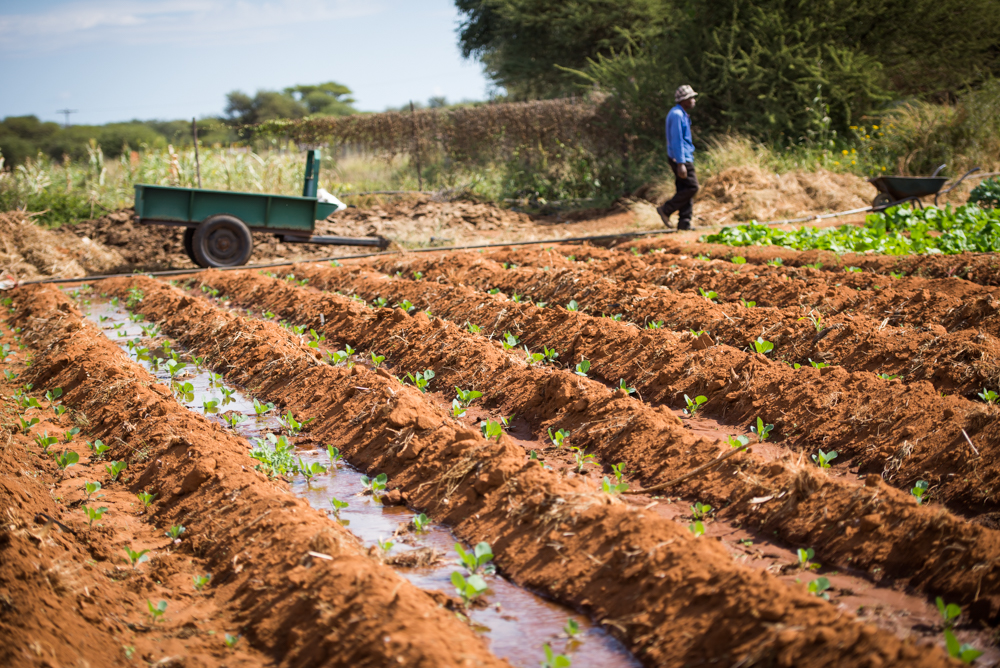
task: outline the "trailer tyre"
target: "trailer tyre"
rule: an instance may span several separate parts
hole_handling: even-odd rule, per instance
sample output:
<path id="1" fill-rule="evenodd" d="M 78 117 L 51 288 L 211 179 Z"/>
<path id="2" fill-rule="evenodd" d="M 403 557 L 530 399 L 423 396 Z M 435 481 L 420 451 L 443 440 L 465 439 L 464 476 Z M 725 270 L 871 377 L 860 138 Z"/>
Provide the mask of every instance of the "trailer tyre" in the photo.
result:
<path id="1" fill-rule="evenodd" d="M 242 221 L 232 216 L 218 215 L 206 219 L 195 230 L 192 241 L 192 249 L 196 263 L 202 267 L 228 267 L 245 265 L 252 252 L 253 241 L 250 231 Z"/>
<path id="2" fill-rule="evenodd" d="M 198 262 L 194 254 L 193 247 L 193 241 L 196 228 L 189 227 L 184 229 L 183 240 L 183 246 L 186 254 L 193 263 L 198 264 Z"/>

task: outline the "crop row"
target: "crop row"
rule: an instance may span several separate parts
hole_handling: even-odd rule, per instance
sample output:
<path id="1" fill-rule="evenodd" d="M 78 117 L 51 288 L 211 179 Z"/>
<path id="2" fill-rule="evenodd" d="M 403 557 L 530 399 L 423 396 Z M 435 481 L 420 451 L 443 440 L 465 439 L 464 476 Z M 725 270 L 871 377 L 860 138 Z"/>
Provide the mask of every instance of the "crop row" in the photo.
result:
<path id="1" fill-rule="evenodd" d="M 539 332 L 557 333 L 549 343 L 569 365 L 568 371 L 527 357 L 519 345 L 507 350 L 438 317 L 432 322 L 419 310 L 412 318 L 399 310 L 367 308 L 355 300 L 332 294 L 323 294 L 253 272 L 210 272 L 201 278 L 240 305 L 251 304 L 359 350 L 374 350 L 395 364 L 399 375 L 434 371 L 432 389 L 458 387 L 482 392 L 484 402 L 505 416 L 516 412 L 537 434 L 569 433 L 569 443 L 603 462 L 606 470 L 619 461 L 647 484 L 673 478 L 717 456 L 720 444 L 691 436 L 670 412 L 628 397 L 628 387 L 615 389 L 580 376 L 577 364 L 584 358 L 594 360 L 586 371 L 593 375 L 616 358 L 599 347 L 633 350 L 640 363 L 649 344 L 619 336 L 596 337 L 598 319 L 544 308 L 525 316 L 526 306 L 505 304 L 490 295 L 477 301 L 467 288 L 450 288 L 430 283 L 418 283 L 443 315 L 455 308 L 495 325 L 509 322 L 521 341 L 543 358 Z M 918 508 L 910 495 L 885 487 L 872 475 L 866 488 L 804 468 L 787 459 L 778 460 L 753 453 L 681 487 L 686 495 L 726 507 L 727 517 L 778 532 L 793 543 L 808 546 L 823 534 L 822 559 L 845 563 L 962 597 L 972 597 L 980 579 L 964 581 L 963 570 L 986 563 L 978 550 L 964 554 L 973 561 L 954 560 L 956 551 L 942 549 L 955 541 L 969 546 L 997 539 L 994 533 L 935 510 Z M 892 527 L 893 539 L 918 548 L 949 536 L 938 555 L 919 563 L 900 557 L 909 551 L 884 555 L 885 526 Z M 312 284 L 323 284 L 336 269 L 298 267 Z M 406 290 L 410 281 L 384 279 L 361 292 Z M 686 347 L 666 332 L 659 344 Z M 859 530 L 859 507 L 872 519 Z M 496 332 L 506 346 L 510 339 Z"/>
<path id="2" fill-rule="evenodd" d="M 121 295 L 138 286 L 146 296 L 137 308 L 190 348 L 206 356 L 207 363 L 243 385 L 305 417 L 314 418 L 307 430 L 316 440 L 337 445 L 351 462 L 371 472 L 381 471 L 407 502 L 450 524 L 460 536 L 474 541 L 485 540 L 493 546 L 497 564 L 518 582 L 587 610 L 623 638 L 645 664 L 664 665 L 723 660 L 729 663 L 750 656 L 763 662 L 780 660 L 798 665 L 825 665 L 834 646 L 851 661 L 920 664 L 937 663 L 937 650 L 918 650 L 868 626 L 860 625 L 802 588 L 788 588 L 768 574 L 737 566 L 720 544 L 696 536 L 677 523 L 620 502 L 579 478 L 569 479 L 528 459 L 502 432 L 488 437 L 453 418 L 414 387 L 404 387 L 383 368 L 319 364 L 315 350 L 273 323 L 243 318 L 147 278 L 111 280 L 106 287 Z M 414 335 L 427 324 L 400 311 L 385 310 L 381 320 L 398 323 L 400 335 Z M 329 328 L 345 321 L 342 314 L 329 313 Z"/>

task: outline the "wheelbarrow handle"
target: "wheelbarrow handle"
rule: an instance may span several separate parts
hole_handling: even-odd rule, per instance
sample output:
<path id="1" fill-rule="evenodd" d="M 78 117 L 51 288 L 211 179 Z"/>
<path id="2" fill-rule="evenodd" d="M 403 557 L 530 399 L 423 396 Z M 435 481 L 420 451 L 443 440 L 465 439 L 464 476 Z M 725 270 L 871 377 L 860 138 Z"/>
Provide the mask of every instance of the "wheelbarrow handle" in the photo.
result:
<path id="1" fill-rule="evenodd" d="M 966 178 L 975 172 L 980 171 L 981 167 L 975 167 L 964 174 L 952 185 L 947 189 L 939 192 L 935 194 L 935 206 L 938 207 L 938 199 L 941 195 L 945 195 L 953 190 Z"/>
<path id="2" fill-rule="evenodd" d="M 946 163 L 940 164 L 931 176 L 931 178 L 937 177 L 940 172 L 946 167 Z"/>

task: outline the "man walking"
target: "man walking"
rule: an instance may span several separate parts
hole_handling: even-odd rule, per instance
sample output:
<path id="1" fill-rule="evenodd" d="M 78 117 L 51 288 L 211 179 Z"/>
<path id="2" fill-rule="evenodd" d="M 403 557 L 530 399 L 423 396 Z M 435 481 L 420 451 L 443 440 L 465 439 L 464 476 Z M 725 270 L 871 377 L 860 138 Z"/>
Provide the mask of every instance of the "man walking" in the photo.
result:
<path id="1" fill-rule="evenodd" d="M 688 112 L 695 107 L 697 93 L 688 85 L 682 85 L 675 92 L 675 105 L 668 113 L 666 119 L 666 132 L 668 161 L 675 175 L 676 194 L 656 210 L 667 228 L 671 227 L 670 217 L 674 212 L 678 212 L 677 230 L 690 230 L 693 211 L 692 200 L 699 188 L 693 163 L 694 149 L 691 132 L 690 119 Z"/>

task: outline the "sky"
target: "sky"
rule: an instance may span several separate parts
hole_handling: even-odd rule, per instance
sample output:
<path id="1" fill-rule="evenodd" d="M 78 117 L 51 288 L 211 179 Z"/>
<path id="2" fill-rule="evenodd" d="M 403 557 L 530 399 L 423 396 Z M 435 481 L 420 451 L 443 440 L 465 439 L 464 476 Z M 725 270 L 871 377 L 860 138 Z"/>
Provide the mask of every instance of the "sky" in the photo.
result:
<path id="1" fill-rule="evenodd" d="M 335 81 L 353 89 L 357 109 L 374 111 L 442 95 L 450 101 L 487 98 L 489 85 L 478 62 L 463 59 L 457 45 L 458 14 L 451 0 L 0 0 L 0 117 L 34 114 L 43 120 L 64 121 L 59 109 L 75 109 L 69 120 L 75 124 L 95 124 L 136 119 L 173 119 L 219 115 L 224 111 L 226 93 L 237 89 L 251 94 L 260 89 L 279 90 L 287 86 Z"/>

